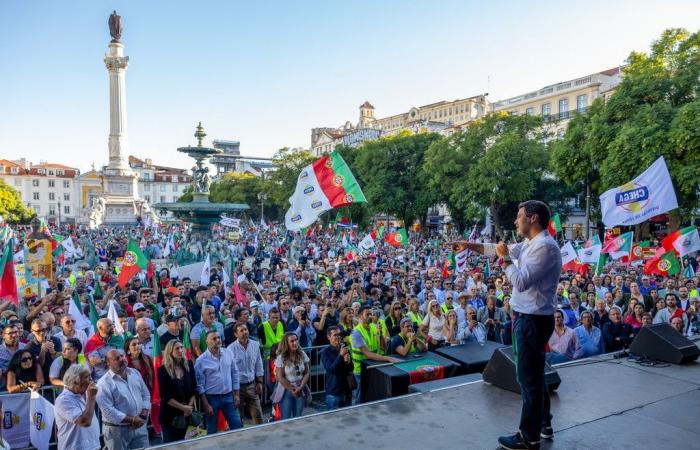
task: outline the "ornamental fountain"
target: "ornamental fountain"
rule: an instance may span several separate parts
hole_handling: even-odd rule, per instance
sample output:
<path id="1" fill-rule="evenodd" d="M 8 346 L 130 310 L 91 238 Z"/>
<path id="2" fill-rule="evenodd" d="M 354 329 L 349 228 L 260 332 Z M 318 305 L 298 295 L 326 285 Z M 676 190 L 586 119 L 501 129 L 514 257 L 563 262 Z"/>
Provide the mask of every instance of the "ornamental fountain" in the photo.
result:
<path id="1" fill-rule="evenodd" d="M 247 204 L 221 203 L 213 203 L 209 201 L 209 190 L 211 183 L 211 179 L 209 175 L 209 168 L 204 165 L 212 155 L 222 154 L 222 150 L 203 146 L 202 142 L 206 135 L 200 121 L 194 135 L 198 142 L 197 146 L 179 147 L 177 151 L 186 154 L 194 159 L 196 163 L 192 170 L 193 175 L 192 188 L 193 201 L 189 202 L 157 203 L 154 208 L 162 212 L 171 211 L 177 218 L 192 224 L 193 231 L 204 236 L 209 236 L 211 225 L 218 222 L 222 213 L 230 213 L 234 215 L 250 208 Z"/>

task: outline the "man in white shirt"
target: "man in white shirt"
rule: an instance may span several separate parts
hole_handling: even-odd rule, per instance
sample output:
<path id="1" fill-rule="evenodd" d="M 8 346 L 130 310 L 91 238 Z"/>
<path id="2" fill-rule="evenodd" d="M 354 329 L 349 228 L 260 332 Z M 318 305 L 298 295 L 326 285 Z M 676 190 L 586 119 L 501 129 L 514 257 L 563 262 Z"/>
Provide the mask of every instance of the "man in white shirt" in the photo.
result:
<path id="1" fill-rule="evenodd" d="M 60 324 L 62 331 L 54 336 L 61 341 L 62 346 L 68 338 L 74 338 L 78 339 L 83 347 L 84 347 L 87 340 L 87 336 L 84 331 L 75 329 L 76 320 L 73 316 L 69 314 L 65 314 L 61 319 Z"/>
<path id="2" fill-rule="evenodd" d="M 501 264 L 513 289 L 510 303 L 513 313 L 514 353 L 523 402 L 519 432 L 511 436 L 503 436 L 498 439 L 500 445 L 507 449 L 518 449 L 539 448 L 540 438 L 549 439 L 553 437 L 549 396 L 544 379 L 545 355 L 545 345 L 551 336 L 554 328 L 555 295 L 561 272 L 562 261 L 559 246 L 548 233 L 547 229 L 551 214 L 547 205 L 540 201 L 530 200 L 520 204 L 515 223 L 518 235 L 526 239 L 510 248 L 503 242 L 496 245 L 461 242 L 454 243 L 454 251 L 462 251 L 467 248 L 489 256 L 495 253 L 501 258 Z M 517 268 L 513 263 L 513 259 L 518 261 Z"/>
<path id="3" fill-rule="evenodd" d="M 149 447 L 148 432 L 146 426 L 150 409 L 150 395 L 141 375 L 137 370 L 127 367 L 126 355 L 120 350 L 113 349 L 106 354 L 106 361 L 109 369 L 105 375 L 101 377 L 97 384 L 98 388 L 97 402 L 102 414 L 102 421 L 105 446 L 111 450 L 126 450 Z"/>
<path id="4" fill-rule="evenodd" d="M 96 396 L 98 391 L 97 385 L 91 382 L 91 371 L 87 366 L 80 364 L 74 364 L 68 368 L 63 378 L 64 389 L 55 401 L 54 413 L 57 431 L 58 450 L 82 449 L 87 450 L 97 450 L 101 449 L 99 423 L 95 415 Z"/>

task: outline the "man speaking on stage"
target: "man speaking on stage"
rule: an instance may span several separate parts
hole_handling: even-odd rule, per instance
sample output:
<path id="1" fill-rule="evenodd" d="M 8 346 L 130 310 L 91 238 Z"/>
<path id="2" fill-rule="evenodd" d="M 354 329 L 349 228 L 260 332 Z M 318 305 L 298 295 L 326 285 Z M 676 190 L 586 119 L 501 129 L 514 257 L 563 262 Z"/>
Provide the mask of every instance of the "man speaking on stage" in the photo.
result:
<path id="1" fill-rule="evenodd" d="M 516 363 L 517 378 L 520 385 L 523 404 L 519 428 L 519 432 L 511 436 L 502 436 L 497 440 L 503 449 L 540 449 L 540 438 L 551 439 L 553 435 L 551 420 L 549 393 L 544 379 L 545 355 L 545 346 L 552 334 L 554 326 L 555 294 L 562 267 L 560 248 L 547 230 L 551 214 L 546 204 L 540 201 L 530 200 L 520 204 L 515 223 L 518 235 L 526 239 L 510 248 L 503 242 L 496 244 L 482 244 L 459 241 L 452 246 L 455 251 L 469 249 L 488 256 L 499 255 L 500 263 L 513 289 L 510 303 L 513 313 L 513 353 Z"/>

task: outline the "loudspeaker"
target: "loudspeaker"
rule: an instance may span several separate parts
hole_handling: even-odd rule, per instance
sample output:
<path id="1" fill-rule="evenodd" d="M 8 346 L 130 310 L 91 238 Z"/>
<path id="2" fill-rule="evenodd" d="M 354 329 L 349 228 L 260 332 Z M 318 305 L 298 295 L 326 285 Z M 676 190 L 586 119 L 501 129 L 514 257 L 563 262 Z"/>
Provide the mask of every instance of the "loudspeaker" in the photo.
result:
<path id="1" fill-rule="evenodd" d="M 642 327 L 629 348 L 630 353 L 640 356 L 657 360 L 677 364 L 681 364 L 695 361 L 700 355 L 700 350 L 694 343 L 678 332 L 669 324 L 664 323 L 659 324 L 655 324 L 649 327 Z"/>
<path id="2" fill-rule="evenodd" d="M 497 349 L 494 352 L 483 373 L 483 380 L 488 383 L 519 394 L 521 391 L 520 386 L 516 378 L 516 367 L 511 347 Z M 545 380 L 550 392 L 554 391 L 559 387 L 561 380 L 556 370 L 545 362 Z"/>

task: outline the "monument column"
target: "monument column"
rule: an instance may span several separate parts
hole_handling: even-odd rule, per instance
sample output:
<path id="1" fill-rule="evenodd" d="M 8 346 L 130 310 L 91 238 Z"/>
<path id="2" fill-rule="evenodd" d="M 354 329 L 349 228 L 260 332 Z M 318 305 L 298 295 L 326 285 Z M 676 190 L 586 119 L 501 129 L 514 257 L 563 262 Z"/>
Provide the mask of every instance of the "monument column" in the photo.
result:
<path id="1" fill-rule="evenodd" d="M 109 45 L 109 49 L 104 59 L 109 75 L 110 115 L 110 129 L 108 145 L 109 153 L 109 161 L 107 169 L 112 174 L 123 174 L 131 171 L 125 159 L 124 155 L 128 154 L 126 127 L 126 99 L 125 74 L 129 59 L 128 56 L 124 56 L 124 46 L 114 39 Z"/>

